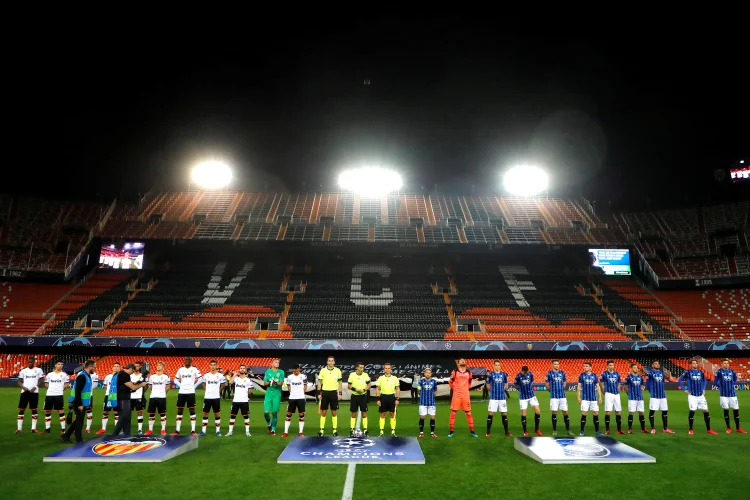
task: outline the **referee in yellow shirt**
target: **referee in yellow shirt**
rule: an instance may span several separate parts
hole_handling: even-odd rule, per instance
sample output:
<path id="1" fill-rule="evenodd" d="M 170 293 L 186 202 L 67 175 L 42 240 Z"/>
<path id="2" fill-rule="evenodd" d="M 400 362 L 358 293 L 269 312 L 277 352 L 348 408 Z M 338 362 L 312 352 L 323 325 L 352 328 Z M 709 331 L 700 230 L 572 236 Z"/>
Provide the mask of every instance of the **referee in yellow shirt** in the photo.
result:
<path id="1" fill-rule="evenodd" d="M 380 437 L 384 435 L 386 413 L 390 414 L 391 437 L 396 437 L 396 410 L 400 396 L 400 382 L 398 378 L 391 374 L 392 367 L 390 363 L 384 363 L 384 375 L 379 377 L 376 383 L 376 394 L 379 398 L 377 403 L 380 408 Z"/>
<path id="2" fill-rule="evenodd" d="M 350 436 L 354 436 L 357 415 L 357 411 L 361 412 L 363 432 L 365 437 L 369 436 L 367 415 L 369 391 L 371 387 L 371 380 L 368 374 L 364 372 L 364 363 L 358 362 L 356 365 L 356 372 L 350 374 L 348 380 L 348 389 L 352 391 L 350 407 L 351 417 Z"/>
<path id="3" fill-rule="evenodd" d="M 340 369 L 335 366 L 335 360 L 333 356 L 329 356 L 327 360 L 327 366 L 322 368 L 318 376 L 317 385 L 318 397 L 320 404 L 321 413 L 320 422 L 320 430 L 317 437 L 323 437 L 327 413 L 328 409 L 331 409 L 332 418 L 333 436 L 337 438 L 337 412 L 340 400 L 343 390 L 342 373 Z"/>

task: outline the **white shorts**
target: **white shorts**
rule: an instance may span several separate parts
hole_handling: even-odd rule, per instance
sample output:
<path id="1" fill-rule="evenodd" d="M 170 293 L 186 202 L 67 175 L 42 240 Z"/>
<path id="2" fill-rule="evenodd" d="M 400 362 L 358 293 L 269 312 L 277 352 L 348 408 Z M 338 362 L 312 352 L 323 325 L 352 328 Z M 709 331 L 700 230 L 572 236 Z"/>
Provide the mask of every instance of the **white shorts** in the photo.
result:
<path id="1" fill-rule="evenodd" d="M 551 398 L 550 401 L 550 411 L 568 411 L 568 403 L 566 398 Z"/>
<path id="2" fill-rule="evenodd" d="M 605 393 L 604 397 L 605 411 L 608 412 L 614 411 L 618 412 L 622 410 L 621 403 L 621 399 L 619 394 Z"/>
<path id="3" fill-rule="evenodd" d="M 649 398 L 649 409 L 653 411 L 668 411 L 667 399 L 665 398 Z"/>
<path id="4" fill-rule="evenodd" d="M 690 411 L 701 410 L 706 410 L 708 409 L 706 400 L 705 395 L 700 396 L 696 396 L 688 395 L 688 403 Z"/>
<path id="5" fill-rule="evenodd" d="M 420 416 L 424 416 L 429 414 L 431 416 L 435 416 L 436 414 L 436 407 L 434 406 L 422 406 L 420 405 L 418 410 Z"/>
<path id="6" fill-rule="evenodd" d="M 739 408 L 738 401 L 738 397 L 720 397 L 720 405 L 722 409 L 731 409 L 738 410 Z"/>
<path id="7" fill-rule="evenodd" d="M 539 405 L 538 399 L 534 396 L 534 397 L 530 399 L 520 400 L 519 402 L 521 411 L 522 410 L 526 410 L 528 406 L 536 407 L 540 406 Z"/>
<path id="8" fill-rule="evenodd" d="M 494 413 L 496 412 L 507 413 L 507 400 L 490 400 L 489 402 L 488 411 Z"/>
<path id="9" fill-rule="evenodd" d="M 628 410 L 630 413 L 639 412 L 644 412 L 644 401 L 642 400 L 628 400 Z"/>
<path id="10" fill-rule="evenodd" d="M 592 411 L 593 412 L 598 412 L 599 410 L 599 406 L 598 401 L 592 401 L 582 400 L 581 405 L 581 411 L 584 412 Z"/>

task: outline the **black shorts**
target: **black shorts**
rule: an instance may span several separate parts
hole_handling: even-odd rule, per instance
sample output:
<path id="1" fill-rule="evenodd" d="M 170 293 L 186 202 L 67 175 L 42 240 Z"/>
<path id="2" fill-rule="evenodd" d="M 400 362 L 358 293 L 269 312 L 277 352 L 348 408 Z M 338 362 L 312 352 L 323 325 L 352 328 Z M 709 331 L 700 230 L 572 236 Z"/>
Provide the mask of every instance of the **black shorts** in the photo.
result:
<path id="1" fill-rule="evenodd" d="M 240 414 L 246 417 L 249 413 L 249 402 L 233 402 L 231 409 L 231 415 L 235 415 Z"/>
<path id="2" fill-rule="evenodd" d="M 39 396 L 38 392 L 22 392 L 20 396 L 18 407 L 19 410 L 25 410 L 27 407 L 35 411 L 38 407 Z"/>
<path id="3" fill-rule="evenodd" d="M 381 393 L 380 400 L 380 413 L 384 413 L 386 412 L 391 413 L 395 412 L 396 406 L 396 400 L 395 395 L 382 395 Z"/>
<path id="4" fill-rule="evenodd" d="M 354 413 L 358 411 L 364 412 L 368 412 L 368 394 L 364 394 L 360 395 L 352 394 L 351 398 L 350 407 L 350 412 Z"/>
<path id="5" fill-rule="evenodd" d="M 321 391 L 321 410 L 326 410 L 330 409 L 334 411 L 338 410 L 339 404 L 338 395 L 338 391 Z"/>
<path id="6" fill-rule="evenodd" d="M 46 396 L 44 403 L 44 411 L 64 411 L 64 396 Z"/>
<path id="7" fill-rule="evenodd" d="M 295 411 L 301 413 L 305 413 L 305 409 L 306 401 L 305 399 L 288 399 L 287 413 L 295 413 Z"/>
<path id="8" fill-rule="evenodd" d="M 135 399 L 131 398 L 131 410 L 134 411 L 143 411 L 145 407 L 144 402 L 142 398 Z"/>
<path id="9" fill-rule="evenodd" d="M 177 408 L 182 408 L 186 407 L 191 408 L 195 408 L 196 402 L 195 394 L 178 394 L 177 401 Z"/>
<path id="10" fill-rule="evenodd" d="M 149 399 L 148 406 L 148 410 L 147 410 L 149 414 L 157 413 L 162 414 L 167 412 L 166 398 L 153 398 L 153 397 Z"/>
<path id="11" fill-rule="evenodd" d="M 221 411 L 221 399 L 204 399 L 203 408 L 203 413 L 208 413 L 212 410 L 215 414 Z"/>

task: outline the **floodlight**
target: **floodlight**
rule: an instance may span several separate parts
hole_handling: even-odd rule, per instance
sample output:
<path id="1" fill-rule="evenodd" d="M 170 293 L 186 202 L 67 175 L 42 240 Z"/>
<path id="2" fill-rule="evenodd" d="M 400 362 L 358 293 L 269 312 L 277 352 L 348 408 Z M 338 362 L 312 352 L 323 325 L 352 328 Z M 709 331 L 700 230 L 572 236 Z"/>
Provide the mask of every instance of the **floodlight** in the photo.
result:
<path id="1" fill-rule="evenodd" d="M 386 195 L 391 192 L 399 190 L 402 185 L 402 180 L 400 175 L 394 171 L 387 169 L 376 167 L 363 167 L 342 172 L 339 177 L 338 181 L 340 186 L 344 189 L 352 191 L 364 197 L 381 197 Z"/>
<path id="2" fill-rule="evenodd" d="M 219 161 L 205 161 L 194 167 L 192 171 L 192 181 L 198 185 L 206 189 L 216 189 L 224 187 L 229 184 L 232 178 L 232 172 L 228 165 Z"/>
<path id="3" fill-rule="evenodd" d="M 521 165 L 512 168 L 505 172 L 503 179 L 503 184 L 506 190 L 512 194 L 520 196 L 533 196 L 545 191 L 548 187 L 548 177 L 545 171 L 538 167 L 525 165 Z"/>

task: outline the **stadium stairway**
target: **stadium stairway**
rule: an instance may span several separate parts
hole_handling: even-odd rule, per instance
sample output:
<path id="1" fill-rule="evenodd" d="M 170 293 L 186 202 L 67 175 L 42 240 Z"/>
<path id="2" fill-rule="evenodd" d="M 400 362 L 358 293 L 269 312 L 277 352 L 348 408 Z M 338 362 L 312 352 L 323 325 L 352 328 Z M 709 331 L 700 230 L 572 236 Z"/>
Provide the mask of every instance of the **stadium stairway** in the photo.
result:
<path id="1" fill-rule="evenodd" d="M 670 322 L 672 315 L 666 310 L 647 292 L 636 282 L 629 280 L 603 280 L 598 283 L 603 293 L 600 299 L 605 307 L 619 320 L 626 325 L 636 325 L 640 331 L 642 321 L 651 327 L 652 332 L 642 331 L 643 335 L 650 340 L 673 340 L 678 337 L 672 332 Z"/>
<path id="2" fill-rule="evenodd" d="M 132 273 L 115 272 L 99 270 L 54 308 L 53 313 L 57 316 L 52 325 L 45 330 L 44 335 L 80 335 L 84 331 L 74 329 L 75 322 L 87 315 L 105 317 L 114 312 L 122 303 L 126 301 L 129 294 L 126 289 L 126 285 L 135 277 Z"/>

